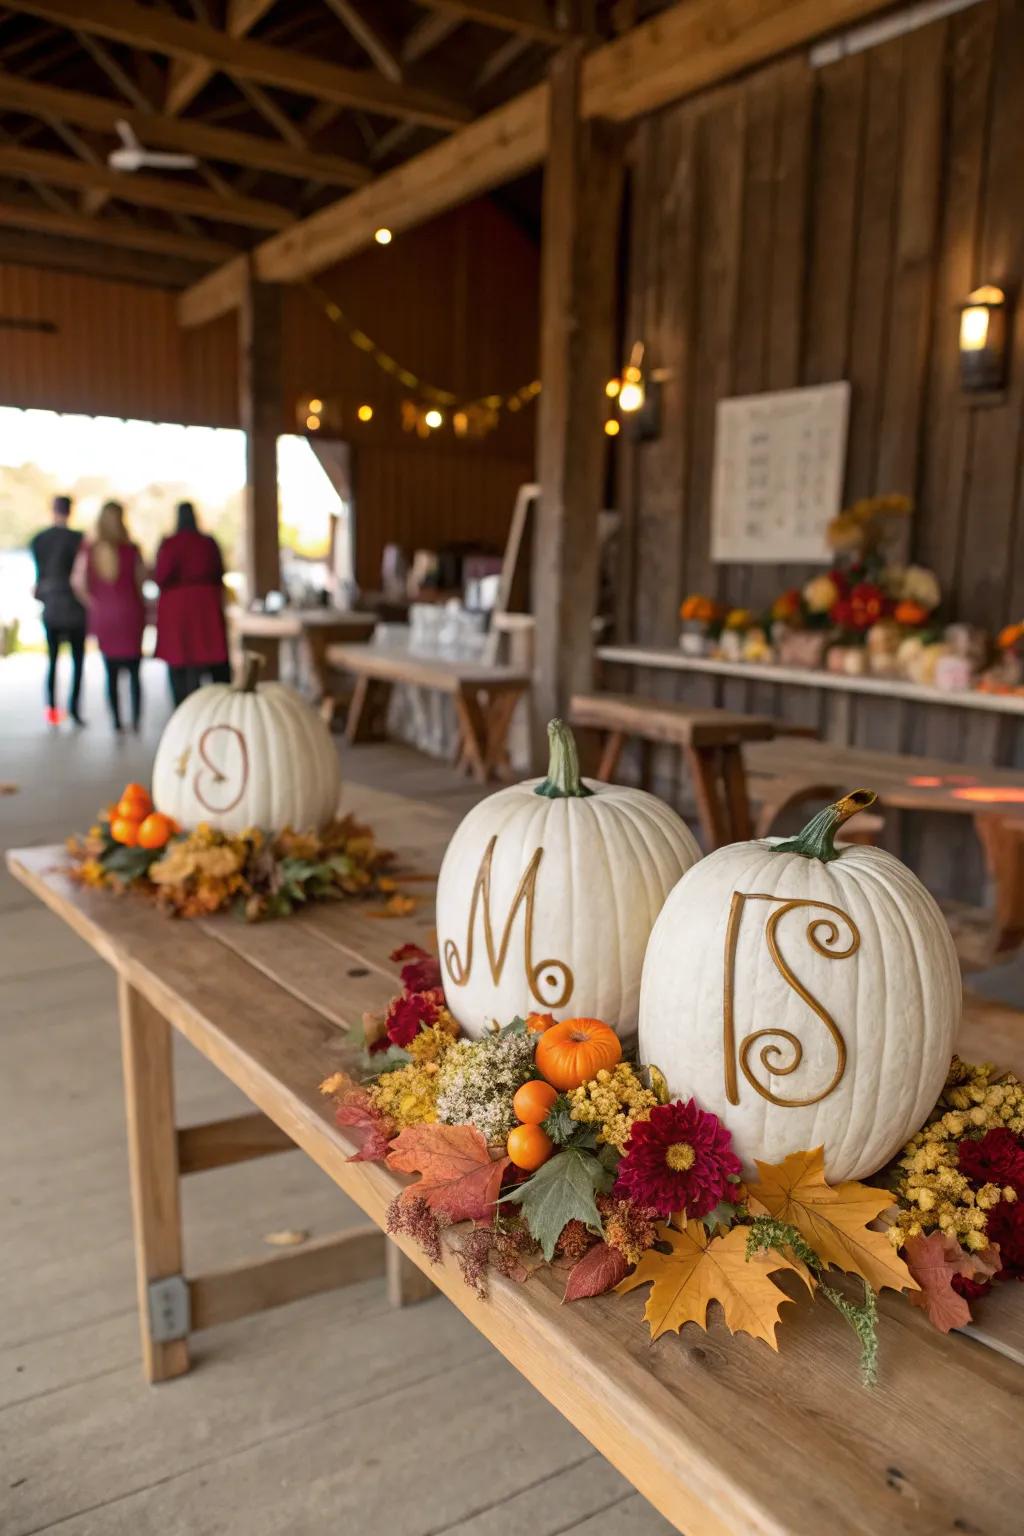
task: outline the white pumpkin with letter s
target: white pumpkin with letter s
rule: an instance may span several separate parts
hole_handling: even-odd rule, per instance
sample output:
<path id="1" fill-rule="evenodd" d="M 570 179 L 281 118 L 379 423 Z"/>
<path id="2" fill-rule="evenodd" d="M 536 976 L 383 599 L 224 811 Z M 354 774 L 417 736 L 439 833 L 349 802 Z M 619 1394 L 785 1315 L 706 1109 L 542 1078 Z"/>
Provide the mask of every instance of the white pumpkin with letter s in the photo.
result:
<path id="1" fill-rule="evenodd" d="M 520 783 L 491 795 L 466 815 L 449 843 L 438 879 L 436 913 L 443 986 L 448 1007 L 468 1035 L 478 1039 L 494 1019 L 503 1024 L 532 1012 L 552 1013 L 556 1018 L 589 1017 L 603 1020 L 625 1036 L 636 1032 L 642 960 L 651 928 L 668 892 L 701 853 L 681 817 L 654 796 L 639 790 L 581 779 L 573 735 L 560 721 L 549 724 L 551 756 L 547 778 Z"/>
<path id="2" fill-rule="evenodd" d="M 202 822 L 234 836 L 252 827 L 275 833 L 287 827 L 299 830 L 321 829 L 336 816 L 340 789 L 340 764 L 330 733 L 315 711 L 294 690 L 275 682 L 256 685 L 259 658 L 249 656 L 239 684 L 209 684 L 190 695 L 175 711 L 159 743 L 154 766 L 152 792 L 155 806 L 189 831 Z"/>
<path id="3" fill-rule="evenodd" d="M 825 1173 L 830 1183 L 875 1174 L 924 1122 L 945 1082 L 961 1013 L 962 987 L 955 946 L 939 907 L 915 875 L 885 850 L 863 846 L 834 847 L 834 833 L 847 818 L 875 800 L 871 791 L 857 791 L 822 812 L 793 840 L 767 839 L 724 846 L 702 861 L 672 891 L 652 932 L 644 964 L 639 1027 L 640 1059 L 662 1068 L 673 1098 L 690 1098 L 722 1119 L 749 1174 L 755 1159 L 775 1164 L 792 1152 L 825 1146 Z"/>

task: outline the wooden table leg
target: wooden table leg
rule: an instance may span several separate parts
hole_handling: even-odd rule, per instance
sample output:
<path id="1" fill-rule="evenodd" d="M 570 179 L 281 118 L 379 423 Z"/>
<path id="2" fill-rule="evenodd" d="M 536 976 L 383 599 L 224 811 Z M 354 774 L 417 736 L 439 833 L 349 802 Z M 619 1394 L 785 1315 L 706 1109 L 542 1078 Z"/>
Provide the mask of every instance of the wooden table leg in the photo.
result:
<path id="1" fill-rule="evenodd" d="M 426 1273 L 410 1260 L 394 1242 L 388 1241 L 386 1245 L 385 1258 L 387 1295 L 389 1304 L 394 1307 L 402 1307 L 427 1299 L 436 1293 L 436 1288 Z"/>
<path id="2" fill-rule="evenodd" d="M 611 782 L 616 774 L 626 738 L 624 732 L 612 731 L 606 738 L 596 775 L 597 779 L 602 782 Z"/>
<path id="3" fill-rule="evenodd" d="M 486 752 L 487 731 L 485 718 L 471 685 L 463 685 L 453 695 L 456 713 L 461 733 L 461 761 L 465 762 L 479 783 L 484 784 L 488 778 L 488 768 Z"/>
<path id="4" fill-rule="evenodd" d="M 714 749 L 688 747 L 684 748 L 693 786 L 706 853 L 710 853 L 728 842 L 728 831 L 719 798 L 715 772 Z"/>
<path id="5" fill-rule="evenodd" d="M 736 744 L 722 747 L 722 763 L 727 816 L 729 823 L 731 841 L 747 841 L 753 835 L 745 770 L 740 746 Z"/>
<path id="6" fill-rule="evenodd" d="M 508 779 L 511 775 L 511 766 L 508 745 L 508 737 L 514 712 L 525 690 L 521 689 L 506 688 L 488 697 L 486 717 L 486 764 L 490 776 Z"/>
<path id="7" fill-rule="evenodd" d="M 159 1382 L 185 1373 L 189 1368 L 186 1320 L 181 1336 L 158 1341 L 151 1318 L 151 1282 L 168 1280 L 171 1299 L 177 1282 L 184 1294 L 183 1258 L 170 1024 L 120 976 L 118 983 L 137 1282 L 144 1374 L 149 1382 Z"/>

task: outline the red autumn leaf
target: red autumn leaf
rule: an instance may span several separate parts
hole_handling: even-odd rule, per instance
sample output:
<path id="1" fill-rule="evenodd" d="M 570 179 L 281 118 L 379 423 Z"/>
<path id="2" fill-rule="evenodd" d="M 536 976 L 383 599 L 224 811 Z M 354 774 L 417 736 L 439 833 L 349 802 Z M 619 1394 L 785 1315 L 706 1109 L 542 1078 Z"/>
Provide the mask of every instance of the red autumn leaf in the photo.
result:
<path id="1" fill-rule="evenodd" d="M 569 1302 L 603 1294 L 611 1289 L 623 1279 L 629 1267 L 628 1262 L 619 1250 L 602 1241 L 593 1246 L 575 1265 L 568 1277 L 563 1302 Z"/>
<path id="2" fill-rule="evenodd" d="M 907 1239 L 903 1249 L 910 1272 L 919 1285 L 921 1291 L 908 1293 L 910 1302 L 925 1311 L 929 1319 L 941 1332 L 947 1333 L 972 1321 L 968 1302 L 952 1288 L 952 1279 L 958 1275 L 973 1276 L 976 1266 L 971 1256 L 964 1251 L 952 1236 L 936 1231 L 927 1236 L 917 1234 Z"/>
<path id="3" fill-rule="evenodd" d="M 363 1134 L 357 1152 L 349 1157 L 348 1161 L 383 1161 L 389 1149 L 394 1130 L 393 1123 L 372 1108 L 366 1095 L 362 1090 L 353 1089 L 337 1104 L 336 1121 L 340 1127 Z"/>
<path id="4" fill-rule="evenodd" d="M 447 1215 L 451 1221 L 480 1220 L 493 1214 L 503 1175 L 509 1164 L 508 1156 L 493 1158 L 484 1136 L 473 1126 L 432 1124 L 405 1128 L 390 1145 L 387 1160 L 389 1167 L 398 1171 L 421 1174 L 421 1178 L 409 1191 L 427 1201 L 433 1210 Z"/>

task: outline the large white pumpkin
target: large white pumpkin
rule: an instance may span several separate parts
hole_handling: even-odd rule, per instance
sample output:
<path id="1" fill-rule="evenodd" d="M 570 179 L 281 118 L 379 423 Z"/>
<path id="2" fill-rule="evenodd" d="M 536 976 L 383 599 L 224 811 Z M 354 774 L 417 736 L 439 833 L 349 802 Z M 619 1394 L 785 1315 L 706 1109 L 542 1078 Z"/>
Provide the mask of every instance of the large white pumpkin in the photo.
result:
<path id="1" fill-rule="evenodd" d="M 195 691 L 176 709 L 163 734 L 155 758 L 152 794 L 156 807 L 190 829 L 203 822 L 234 835 L 254 826 L 274 833 L 288 826 L 296 830 L 319 829 L 336 815 L 340 786 L 340 764 L 330 733 L 315 711 L 292 690 L 276 682 L 256 686 L 257 659 L 248 658 L 244 676 L 237 685 L 212 684 Z"/>
<path id="2" fill-rule="evenodd" d="M 897 859 L 876 847 L 850 846 L 837 851 L 832 837 L 843 821 L 876 798 L 870 791 L 858 791 L 816 816 L 796 839 L 741 842 L 719 849 L 687 874 L 671 893 L 652 932 L 643 970 L 639 1033 L 640 1060 L 660 1066 L 674 1098 L 694 1096 L 702 1108 L 720 1115 L 748 1172 L 755 1158 L 774 1163 L 794 1151 L 825 1145 L 825 1172 L 831 1182 L 873 1174 L 919 1128 L 939 1096 L 948 1068 L 961 1012 L 962 988 L 955 947 L 939 908 L 919 880 Z"/>
<path id="3" fill-rule="evenodd" d="M 444 989 L 448 1006 L 467 1034 L 478 1038 L 493 1018 L 503 1023 L 538 1010 L 556 1016 L 601 1018 L 624 1035 L 635 1033 L 643 955 L 652 926 L 670 889 L 701 852 L 681 818 L 663 802 L 643 791 L 580 779 L 574 739 L 561 721 L 549 725 L 551 756 L 548 776 L 499 791 L 476 806 L 461 823 L 447 848 L 438 880 L 436 912 Z"/>

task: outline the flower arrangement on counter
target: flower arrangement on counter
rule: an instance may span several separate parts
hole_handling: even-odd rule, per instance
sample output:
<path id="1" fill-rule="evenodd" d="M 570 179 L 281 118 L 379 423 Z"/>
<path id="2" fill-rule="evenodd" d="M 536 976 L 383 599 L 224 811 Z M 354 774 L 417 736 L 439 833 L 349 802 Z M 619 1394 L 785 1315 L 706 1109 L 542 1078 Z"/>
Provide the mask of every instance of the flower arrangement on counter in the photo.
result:
<path id="1" fill-rule="evenodd" d="M 191 918 L 230 909 L 249 921 L 285 916 L 310 901 L 376 896 L 382 898 L 387 916 L 405 916 L 414 908 L 415 900 L 399 891 L 396 882 L 387 872 L 394 856 L 377 846 L 372 830 L 347 817 L 333 821 L 319 832 L 284 829 L 272 835 L 253 827 L 233 835 L 204 823 L 183 832 L 171 818 L 155 810 L 144 786 L 134 783 L 127 785 L 119 800 L 106 808 L 85 836 L 72 836 L 67 842 L 73 879 L 83 884 L 119 893 L 129 890 L 147 897 L 171 916 Z"/>
<path id="2" fill-rule="evenodd" d="M 943 1332 L 970 1320 L 970 1304 L 998 1281 L 1024 1277 L 1024 1085 L 1010 1075 L 954 1061 L 941 1100 L 928 1120 L 874 1184 L 825 1182 L 822 1149 L 793 1153 L 777 1165 L 757 1162 L 757 1177 L 746 1182 L 726 1125 L 693 1100 L 672 1102 L 659 1069 L 627 1058 L 615 1030 L 592 1018 L 561 1021 L 540 1012 L 467 1040 L 446 1006 L 438 961 L 412 944 L 392 956 L 402 963 L 402 991 L 381 1015 L 364 1015 L 364 1050 L 353 1074 L 334 1073 L 319 1086 L 335 1102 L 337 1123 L 359 1143 L 352 1161 L 378 1161 L 412 1178 L 388 1209 L 388 1230 L 414 1239 L 433 1263 L 453 1255 L 467 1284 L 485 1298 L 492 1273 L 523 1284 L 541 1268 L 564 1273 L 564 1302 L 650 1286 L 645 1313 L 653 1339 L 693 1322 L 706 1329 L 708 1303 L 718 1301 L 726 1328 L 760 1338 L 775 1350 L 782 1305 L 795 1299 L 775 1283 L 784 1274 L 837 1308 L 857 1336 L 864 1380 L 872 1383 L 877 1373 L 876 1296 L 885 1287 L 905 1292 Z M 845 1270 L 860 1286 L 841 1283 L 832 1270 Z"/>

